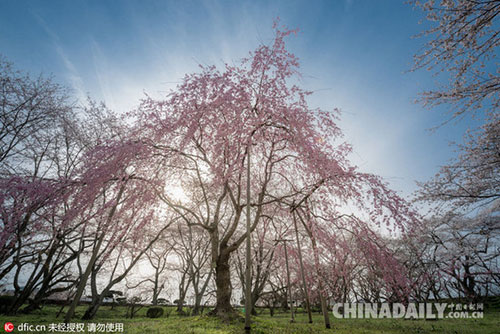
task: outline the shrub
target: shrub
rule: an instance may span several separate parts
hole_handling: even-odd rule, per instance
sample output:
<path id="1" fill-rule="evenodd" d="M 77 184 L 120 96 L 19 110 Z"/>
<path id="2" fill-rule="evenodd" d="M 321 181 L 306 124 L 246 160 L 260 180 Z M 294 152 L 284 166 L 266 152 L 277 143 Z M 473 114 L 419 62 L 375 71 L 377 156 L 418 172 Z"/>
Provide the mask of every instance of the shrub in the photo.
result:
<path id="1" fill-rule="evenodd" d="M 0 314 L 4 314 L 8 312 L 10 306 L 15 302 L 15 298 L 14 296 L 10 296 L 4 295 L 5 296 L 0 296 Z"/>
<path id="2" fill-rule="evenodd" d="M 157 318 L 161 317 L 164 313 L 164 312 L 163 308 L 159 307 L 152 307 L 148 309 L 146 315 L 150 318 Z"/>

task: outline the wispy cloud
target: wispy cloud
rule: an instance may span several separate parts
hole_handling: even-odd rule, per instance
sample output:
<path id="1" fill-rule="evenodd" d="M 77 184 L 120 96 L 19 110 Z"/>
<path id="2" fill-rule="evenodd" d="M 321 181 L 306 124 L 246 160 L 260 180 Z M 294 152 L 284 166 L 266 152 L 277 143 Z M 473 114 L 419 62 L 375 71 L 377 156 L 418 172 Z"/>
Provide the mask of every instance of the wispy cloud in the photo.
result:
<path id="1" fill-rule="evenodd" d="M 63 47 L 60 39 L 58 35 L 52 30 L 41 16 L 37 14 L 32 12 L 32 14 L 35 18 L 38 23 L 49 37 L 53 45 L 56 52 L 61 59 L 63 63 L 66 70 L 66 76 L 71 86 L 74 91 L 77 98 L 81 101 L 85 100 L 87 95 L 84 83 L 80 74 L 73 62 L 69 58 Z"/>
<path id="2" fill-rule="evenodd" d="M 117 106 L 115 102 L 114 94 L 112 92 L 111 88 L 109 70 L 110 66 L 108 61 L 106 57 L 103 53 L 99 45 L 94 38 L 90 38 L 90 42 L 92 55 L 95 72 L 96 77 L 99 85 L 100 93 L 107 105 L 112 109 L 116 110 Z"/>

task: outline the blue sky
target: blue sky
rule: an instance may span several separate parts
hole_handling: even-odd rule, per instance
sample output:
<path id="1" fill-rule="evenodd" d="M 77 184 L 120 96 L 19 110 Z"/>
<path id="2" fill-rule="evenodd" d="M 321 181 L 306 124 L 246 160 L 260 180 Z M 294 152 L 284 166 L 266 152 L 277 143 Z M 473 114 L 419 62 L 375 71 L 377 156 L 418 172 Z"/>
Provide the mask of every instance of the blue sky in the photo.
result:
<path id="1" fill-rule="evenodd" d="M 339 108 L 344 111 L 341 124 L 347 139 L 355 147 L 352 159 L 363 170 L 381 175 L 397 190 L 407 195 L 416 189 L 415 180 L 426 180 L 437 172 L 439 167 L 455 155 L 449 141 L 460 141 L 469 121 L 443 126 L 435 134 L 428 130 L 446 120 L 445 108 L 429 111 L 414 102 L 420 91 L 434 87 L 437 79 L 427 72 L 408 73 L 413 61 L 413 55 L 421 49 L 425 40 L 411 38 L 426 28 L 426 23 L 420 24 L 423 15 L 402 0 L 274 1 L 159 1 L 146 0 L 110 1 L 73 1 L 0 0 L 0 52 L 20 69 L 35 73 L 53 74 L 56 80 L 73 88 L 76 97 L 84 98 L 88 94 L 95 99 L 105 101 L 109 107 L 119 112 L 131 110 L 146 91 L 156 97 L 174 87 L 186 73 L 198 71 L 198 64 L 221 65 L 225 62 L 236 62 L 259 44 L 268 42 L 273 38 L 272 20 L 279 16 L 282 24 L 299 29 L 299 34 L 288 41 L 288 48 L 300 58 L 303 76 L 301 84 L 305 88 L 316 92 L 309 100 L 311 106 L 326 109 Z"/>

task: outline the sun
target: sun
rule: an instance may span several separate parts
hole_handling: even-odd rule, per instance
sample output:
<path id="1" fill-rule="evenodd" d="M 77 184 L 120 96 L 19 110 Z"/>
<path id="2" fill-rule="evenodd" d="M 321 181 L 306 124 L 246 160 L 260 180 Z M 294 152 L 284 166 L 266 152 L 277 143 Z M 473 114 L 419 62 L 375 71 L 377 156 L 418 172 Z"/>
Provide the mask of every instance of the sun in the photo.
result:
<path id="1" fill-rule="evenodd" d="M 168 186 L 167 187 L 166 192 L 171 199 L 176 202 L 185 203 L 189 201 L 189 199 L 186 193 L 181 185 L 177 184 L 173 184 Z"/>

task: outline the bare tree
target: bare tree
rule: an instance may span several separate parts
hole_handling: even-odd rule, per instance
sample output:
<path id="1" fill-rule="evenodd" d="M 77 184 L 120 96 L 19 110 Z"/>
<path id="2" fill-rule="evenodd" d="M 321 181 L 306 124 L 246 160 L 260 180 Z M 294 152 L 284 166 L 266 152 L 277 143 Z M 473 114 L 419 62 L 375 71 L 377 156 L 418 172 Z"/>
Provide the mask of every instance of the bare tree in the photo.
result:
<path id="1" fill-rule="evenodd" d="M 450 215 L 431 218 L 428 223 L 429 233 L 429 243 L 432 250 L 433 258 L 427 258 L 427 265 L 439 268 L 444 294 L 448 297 L 463 297 L 470 301 L 492 294 L 497 294 L 500 290 L 500 278 L 498 265 L 500 240 L 500 221 L 497 216 L 483 215 L 478 215 L 473 218 L 465 218 L 459 215 Z"/>
<path id="2" fill-rule="evenodd" d="M 458 1 L 410 1 L 425 12 L 428 20 L 436 24 L 430 29 L 422 34 L 431 37 L 422 54 L 416 56 L 415 69 L 427 68 L 439 72 L 450 72 L 450 85 L 422 93 L 421 102 L 431 107 L 441 104 L 449 104 L 453 109 L 451 118 L 460 118 L 467 113 L 480 117 L 484 124 L 476 129 L 466 131 L 464 144 L 458 146 L 459 155 L 442 168 L 434 178 L 420 185 L 417 199 L 431 204 L 433 226 L 435 226 L 426 249 L 422 249 L 422 253 L 427 255 L 423 271 L 430 275 L 438 271 L 446 274 L 447 281 L 433 280 L 428 286 L 435 296 L 445 290 L 451 298 L 455 292 L 472 299 L 485 292 L 490 283 L 478 277 L 495 280 L 495 275 L 477 276 L 477 270 L 487 270 L 482 262 L 485 258 L 497 258 L 500 250 L 490 245 L 497 238 L 491 236 L 492 223 L 497 219 L 500 208 L 500 113 L 500 79 L 497 59 L 500 43 L 500 0 Z M 447 267 L 452 263 L 454 267 Z"/>
<path id="3" fill-rule="evenodd" d="M 498 111 L 500 104 L 500 76 L 498 70 L 498 61 L 497 57 L 500 44 L 500 28 L 499 24 L 500 0 L 487 0 L 427 1 L 413 0 L 409 1 L 425 12 L 428 21 L 433 22 L 434 26 L 421 34 L 431 38 L 421 54 L 415 56 L 416 63 L 414 70 L 424 68 L 441 72 L 451 72 L 450 85 L 424 92 L 421 100 L 425 105 L 432 106 L 443 104 L 453 104 L 452 118 L 460 116 L 467 112 L 476 113 L 484 107 L 494 113 Z"/>
<path id="4" fill-rule="evenodd" d="M 52 79 L 41 76 L 34 78 L 15 69 L 12 64 L 0 56 L 0 173 L 18 174 L 24 167 L 23 161 L 19 157 L 25 150 L 30 148 L 28 141 L 34 139 L 35 135 L 53 128 L 55 122 L 65 114 L 71 112 L 71 106 L 68 93 L 65 88 L 54 83 Z"/>
<path id="5" fill-rule="evenodd" d="M 160 238 L 145 254 L 149 264 L 153 269 L 154 274 L 152 278 L 150 277 L 146 278 L 145 280 L 153 285 L 152 298 L 152 305 L 158 305 L 158 299 L 162 291 L 164 290 L 166 281 L 167 279 L 165 274 L 166 274 L 168 267 L 168 258 L 173 249 L 173 247 L 166 237 L 165 232 Z"/>
<path id="6" fill-rule="evenodd" d="M 279 238 L 273 228 L 270 217 L 264 217 L 261 229 L 254 233 L 252 254 L 253 254 L 251 282 L 252 310 L 252 315 L 257 315 L 255 306 L 266 292 L 265 289 L 268 285 L 272 272 L 276 269 L 277 263 L 275 258 L 276 242 L 275 240 Z M 236 271 L 240 280 L 243 291 L 245 291 L 245 269 L 244 252 L 238 251 L 236 259 Z M 267 299 L 268 306 L 272 299 Z"/>
<path id="7" fill-rule="evenodd" d="M 489 121 L 479 129 L 467 134 L 467 142 L 459 147 L 461 154 L 449 164 L 442 167 L 440 172 L 430 181 L 420 184 L 421 188 L 418 195 L 419 200 L 449 205 L 450 209 L 470 212 L 480 207 L 488 207 L 492 213 L 500 209 L 500 114 L 491 116 Z"/>

